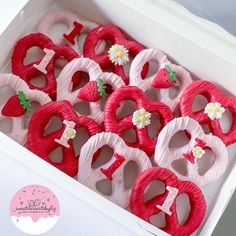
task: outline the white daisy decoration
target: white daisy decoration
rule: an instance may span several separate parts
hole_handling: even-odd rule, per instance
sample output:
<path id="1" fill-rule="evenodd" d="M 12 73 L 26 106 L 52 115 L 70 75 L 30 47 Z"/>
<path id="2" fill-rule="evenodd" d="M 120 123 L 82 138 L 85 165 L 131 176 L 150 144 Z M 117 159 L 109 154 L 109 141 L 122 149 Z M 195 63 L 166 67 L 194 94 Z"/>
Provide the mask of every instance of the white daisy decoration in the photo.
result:
<path id="1" fill-rule="evenodd" d="M 72 128 L 67 128 L 64 133 L 64 137 L 69 140 L 70 139 L 74 139 L 76 135 L 76 130 Z"/>
<path id="2" fill-rule="evenodd" d="M 205 108 L 204 113 L 208 115 L 208 116 L 211 120 L 218 119 L 222 118 L 222 114 L 226 111 L 225 110 L 221 105 L 220 103 L 216 102 L 214 103 L 208 103 L 206 107 Z"/>
<path id="3" fill-rule="evenodd" d="M 139 129 L 145 128 L 144 127 L 149 125 L 151 122 L 150 117 L 151 119 L 151 113 L 150 113 L 143 108 L 142 108 L 138 110 L 136 110 L 133 114 L 132 121 L 135 126 Z"/>
<path id="4" fill-rule="evenodd" d="M 200 158 L 205 154 L 205 150 L 201 149 L 203 148 L 199 146 L 197 146 L 193 148 L 192 152 L 194 157 L 196 158 Z"/>
<path id="5" fill-rule="evenodd" d="M 114 44 L 116 45 L 111 46 L 111 47 L 108 52 L 110 61 L 116 65 L 122 65 L 126 64 L 129 60 L 129 52 L 127 48 L 126 48 L 122 45 Z"/>

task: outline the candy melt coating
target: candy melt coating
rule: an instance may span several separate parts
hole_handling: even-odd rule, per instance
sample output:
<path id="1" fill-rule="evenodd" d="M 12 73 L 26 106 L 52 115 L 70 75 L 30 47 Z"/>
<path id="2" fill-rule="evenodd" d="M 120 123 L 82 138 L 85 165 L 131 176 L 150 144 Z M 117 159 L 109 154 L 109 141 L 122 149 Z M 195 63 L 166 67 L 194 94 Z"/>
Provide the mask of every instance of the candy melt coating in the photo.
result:
<path id="1" fill-rule="evenodd" d="M 115 90 L 121 87 L 124 83 L 122 79 L 118 75 L 111 73 L 103 72 L 98 64 L 92 60 L 88 58 L 77 58 L 66 65 L 60 74 L 57 80 L 57 99 L 58 101 L 62 100 L 66 100 L 70 102 L 73 106 L 78 103 L 80 103 L 83 101 L 79 97 L 80 92 L 83 87 L 72 91 L 72 80 L 73 76 L 76 72 L 81 71 L 88 73 L 89 77 L 89 81 L 97 81 L 97 79 L 101 79 L 104 84 L 111 85 L 112 89 Z M 104 118 L 104 112 L 102 111 L 100 102 L 101 98 L 97 101 L 93 102 L 89 102 L 90 113 L 89 117 L 95 120 L 97 123 L 102 124 Z M 97 94 L 98 90 L 91 91 L 91 86 L 86 93 L 93 93 Z"/>
<path id="2" fill-rule="evenodd" d="M 112 69 L 112 71 L 120 76 L 126 84 L 129 84 L 129 77 L 125 75 L 124 67 L 120 65 L 116 65 L 111 62 L 108 52 L 103 52 L 99 54 L 96 53 L 96 47 L 99 41 L 102 40 L 107 40 L 111 41 L 112 45 L 122 45 L 128 50 L 129 54 L 134 56 L 144 49 L 144 47 L 140 44 L 134 41 L 128 40 L 123 32 L 118 27 L 111 25 L 107 25 L 105 26 L 99 26 L 92 30 L 88 35 L 85 41 L 84 46 L 83 52 L 84 56 L 89 58 L 95 61 L 99 64 L 102 69 Z M 144 78 L 148 71 L 148 64 L 146 64 L 143 69 L 142 74 Z"/>
<path id="3" fill-rule="evenodd" d="M 187 117 L 181 117 L 173 120 L 166 125 L 162 130 L 159 135 L 157 144 L 155 150 L 155 154 L 154 159 L 156 164 L 162 167 L 167 168 L 176 174 L 180 178 L 184 180 L 189 180 L 198 185 L 199 186 L 203 186 L 213 182 L 221 176 L 225 172 L 228 162 L 228 152 L 226 147 L 221 139 L 211 134 L 205 134 L 198 122 L 191 118 Z M 213 164 L 207 171 L 204 175 L 199 175 L 199 168 L 196 159 L 193 164 L 189 159 L 187 162 L 187 174 L 188 175 L 184 176 L 179 173 L 173 168 L 172 163 L 177 160 L 185 158 L 185 154 L 190 152 L 194 149 L 196 142 L 196 138 L 202 140 L 208 148 L 210 148 L 214 155 L 215 159 Z M 170 142 L 173 137 L 178 131 L 187 131 L 191 136 L 191 138 L 187 144 L 181 147 L 177 148 L 170 148 L 169 146 Z"/>
<path id="4" fill-rule="evenodd" d="M 150 157 L 154 152 L 155 146 L 158 139 L 158 135 L 161 129 L 170 121 L 174 118 L 174 117 L 170 109 L 164 104 L 159 102 L 153 101 L 148 98 L 143 91 L 138 88 L 134 86 L 122 86 L 121 88 L 113 92 L 110 97 L 109 97 L 105 106 L 104 113 L 104 123 L 105 131 L 109 132 L 113 132 L 121 135 L 124 130 L 134 129 L 136 132 L 137 139 L 135 143 L 126 142 L 129 146 L 137 148 L 144 150 Z M 150 113 L 155 113 L 159 114 L 160 118 L 161 127 L 158 131 L 156 137 L 150 139 L 148 132 L 148 125 L 141 129 L 134 125 L 133 121 L 132 123 L 133 116 L 132 114 L 121 119 L 117 119 L 116 112 L 122 102 L 125 107 L 125 100 L 133 100 L 136 104 L 136 110 L 143 108 Z"/>
<path id="5" fill-rule="evenodd" d="M 236 139 L 236 98 L 231 96 L 224 95 L 218 87 L 214 84 L 208 81 L 198 80 L 200 81 L 195 81 L 189 85 L 182 95 L 179 105 L 180 115 L 183 116 L 188 116 L 196 120 L 201 124 L 207 124 L 211 132 L 215 135 L 222 139 L 226 146 L 235 143 Z M 222 130 L 219 119 L 215 119 L 211 120 L 208 115 L 204 113 L 204 109 L 195 112 L 194 113 L 192 109 L 195 100 L 198 95 L 202 95 L 207 99 L 208 103 L 220 103 L 224 109 L 228 109 L 231 113 L 232 117 L 233 117 L 231 127 L 229 131 L 225 133 Z"/>
<path id="6" fill-rule="evenodd" d="M 176 197 L 174 196 L 170 199 L 172 204 L 170 208 L 172 215 L 165 214 L 166 225 L 161 229 L 171 235 L 189 236 L 199 227 L 203 220 L 206 210 L 206 204 L 203 193 L 201 191 L 196 185 L 191 182 L 187 181 L 180 181 L 170 170 L 163 168 L 158 167 L 154 167 L 145 171 L 138 176 L 134 184 L 130 200 L 130 208 L 132 213 L 146 221 L 150 223 L 150 217 L 157 214 L 161 212 L 159 206 L 164 204 L 164 202 L 168 197 L 169 192 L 167 190 L 162 194 L 156 196 L 149 200 L 144 203 L 144 194 L 152 182 L 156 180 L 164 183 L 165 185 L 178 190 L 177 196 L 180 196 L 182 194 L 187 194 L 189 199 L 190 207 L 190 212 L 186 222 L 182 225 L 179 224 L 177 215 L 176 206 Z"/>
<path id="7" fill-rule="evenodd" d="M 169 106 L 172 111 L 175 110 L 179 102 L 180 97 L 186 88 L 192 81 L 190 73 L 181 66 L 176 65 L 171 63 L 168 59 L 166 55 L 165 55 L 160 51 L 156 49 L 150 48 L 151 49 L 146 49 L 138 53 L 131 64 L 130 71 L 130 81 L 129 85 L 136 86 L 146 92 L 149 90 L 153 89 L 152 84 L 156 76 L 160 70 L 164 68 L 168 65 L 176 74 L 177 82 L 174 86 L 178 86 L 178 93 L 176 97 L 172 98 L 170 95 L 171 89 L 157 89 L 157 100 Z M 144 65 L 151 61 L 158 63 L 157 72 L 153 75 L 143 78 L 141 73 Z"/>
<path id="8" fill-rule="evenodd" d="M 48 35 L 50 28 L 51 28 L 55 25 L 60 23 L 64 23 L 68 27 L 68 33 L 70 33 L 69 31 L 72 31 L 74 27 L 74 22 L 79 22 L 82 26 L 80 33 L 82 34 L 86 34 L 90 32 L 93 28 L 97 27 L 97 24 L 93 22 L 86 20 L 86 21 L 79 18 L 77 15 L 70 11 L 54 11 L 46 14 L 41 20 L 38 27 L 38 32 Z M 64 45 L 69 43 L 65 39 L 62 34 L 61 37 L 55 38 L 54 40 L 55 44 L 60 45 Z M 100 52 L 104 50 L 106 46 L 106 44 L 103 40 L 98 43 L 98 49 L 97 47 L 98 52 Z M 77 41 L 74 45 L 70 45 L 78 54 L 82 54 L 82 50 L 81 50 L 79 45 Z M 78 39 L 81 40 L 80 36 Z"/>
<path id="9" fill-rule="evenodd" d="M 67 174 L 73 177 L 77 174 L 78 170 L 78 156 L 76 156 L 74 146 L 72 139 L 68 140 L 69 148 L 61 145 L 54 140 L 56 139 L 60 139 L 67 125 L 63 125 L 59 130 L 54 131 L 48 135 L 44 135 L 44 131 L 49 123 L 52 117 L 57 116 L 62 122 L 65 120 L 72 121 L 76 124 L 75 129 L 77 130 L 80 128 L 87 128 L 89 136 L 91 136 L 101 131 L 101 130 L 95 121 L 87 117 L 83 116 L 78 116 L 71 106 L 69 102 L 66 101 L 50 102 L 39 108 L 37 112 L 33 115 L 29 125 L 28 140 L 28 147 L 30 151 L 31 151 L 52 165 Z M 62 162 L 58 163 L 51 161 L 49 154 L 58 147 L 61 147 L 63 156 Z"/>
<path id="10" fill-rule="evenodd" d="M 130 161 L 134 161 L 138 166 L 140 172 L 141 172 L 151 167 L 151 163 L 147 155 L 142 151 L 136 148 L 132 148 L 127 146 L 123 140 L 116 134 L 108 132 L 104 132 L 95 135 L 88 140 L 86 144 L 82 147 L 79 165 L 78 181 L 82 183 L 88 187 L 102 195 L 113 202 L 124 208 L 128 206 L 130 198 L 131 188 L 127 189 L 125 186 L 124 171 L 125 167 Z M 93 156 L 99 149 L 106 145 L 107 145 L 113 149 L 114 153 L 113 157 L 109 161 L 98 168 L 94 169 L 92 167 Z M 112 193 L 108 195 L 103 194 L 97 190 L 96 185 L 100 180 L 106 179 L 106 175 L 104 175 L 104 171 L 110 168 L 113 167 L 112 174 L 112 178 L 107 178 L 111 181 L 112 187 Z M 121 162 L 114 165 L 117 160 Z"/>
<path id="11" fill-rule="evenodd" d="M 12 74 L 0 74 L 0 88 L 6 87 L 10 87 L 16 94 L 20 91 L 24 93 L 24 94 L 30 102 L 36 102 L 40 104 L 41 106 L 51 101 L 50 97 L 45 93 L 41 91 L 37 90 L 30 89 L 23 79 L 17 76 Z M 17 142 L 23 145 L 27 142 L 27 134 L 28 130 L 24 126 L 24 115 L 17 117 L 11 117 L 12 121 L 12 128 L 11 132 L 6 134 Z M 4 106 L 7 104 L 3 104 L 0 108 L 0 119 L 2 119 L 6 118 L 2 113 L 3 107 L 5 107 L 4 110 L 5 109 L 15 109 L 12 107 L 6 107 Z"/>
<path id="12" fill-rule="evenodd" d="M 62 57 L 68 62 L 79 56 L 72 48 L 65 46 L 57 46 L 53 43 L 51 39 L 44 35 L 40 33 L 35 33 L 24 37 L 19 40 L 15 45 L 12 57 L 12 73 L 19 76 L 27 83 L 30 88 L 40 90 L 48 94 L 53 100 L 56 96 L 56 87 L 55 66 L 56 68 L 55 61 Z M 45 86 L 41 87 L 34 86 L 30 81 L 43 73 L 33 66 L 36 64 L 40 64 L 41 60 L 39 61 L 33 62 L 26 65 L 24 61 L 27 55 L 28 50 L 34 47 L 37 47 L 44 51 L 45 48 L 55 52 L 54 56 L 47 66 L 46 68 L 47 72 L 45 76 Z"/>

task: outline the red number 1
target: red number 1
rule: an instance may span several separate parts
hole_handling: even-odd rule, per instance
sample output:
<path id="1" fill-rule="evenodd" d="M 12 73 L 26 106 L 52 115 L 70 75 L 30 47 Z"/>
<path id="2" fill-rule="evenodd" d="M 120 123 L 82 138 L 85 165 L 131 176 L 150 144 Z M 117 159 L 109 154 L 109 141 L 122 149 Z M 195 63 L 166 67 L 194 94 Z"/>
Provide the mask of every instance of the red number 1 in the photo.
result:
<path id="1" fill-rule="evenodd" d="M 73 45 L 75 45 L 75 39 L 76 37 L 80 32 L 83 27 L 83 25 L 75 21 L 73 24 L 74 24 L 74 27 L 72 31 L 68 34 L 64 34 L 63 37 L 69 42 Z"/>
<path id="2" fill-rule="evenodd" d="M 125 158 L 124 157 L 119 155 L 120 154 L 115 153 L 114 155 L 115 159 L 115 161 L 106 169 L 101 168 L 100 170 L 111 182 L 113 179 L 113 177 L 112 176 L 115 171 L 120 167 L 125 160 Z"/>

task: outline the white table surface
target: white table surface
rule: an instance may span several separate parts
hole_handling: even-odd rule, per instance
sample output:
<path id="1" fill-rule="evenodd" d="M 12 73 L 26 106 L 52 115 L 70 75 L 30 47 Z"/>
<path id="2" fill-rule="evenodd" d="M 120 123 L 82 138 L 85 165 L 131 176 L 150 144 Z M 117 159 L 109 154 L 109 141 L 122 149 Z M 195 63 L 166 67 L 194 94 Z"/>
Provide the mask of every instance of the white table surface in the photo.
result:
<path id="1" fill-rule="evenodd" d="M 200 0 L 196 1 L 192 0 L 175 0 L 182 4 L 191 11 L 200 16 L 206 18 L 215 22 L 220 25 L 231 33 L 236 35 L 236 0 Z M 228 236 L 232 236 L 236 235 L 236 233 L 233 226 L 234 226 L 236 215 L 236 193 L 234 195 L 221 219 L 216 228 L 214 232 L 213 236 L 221 236 L 223 235 Z M 2 1 L 0 9 L 0 34 L 4 31 L 7 26 L 22 7 L 28 0 L 8 0 L 6 1 Z"/>

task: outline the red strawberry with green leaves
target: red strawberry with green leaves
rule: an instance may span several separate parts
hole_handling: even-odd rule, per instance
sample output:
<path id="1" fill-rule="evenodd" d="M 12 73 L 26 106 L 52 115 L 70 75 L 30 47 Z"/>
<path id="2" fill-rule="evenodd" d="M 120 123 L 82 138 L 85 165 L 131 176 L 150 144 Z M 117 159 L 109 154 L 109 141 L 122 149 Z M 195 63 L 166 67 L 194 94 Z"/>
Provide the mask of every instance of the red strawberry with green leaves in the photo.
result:
<path id="1" fill-rule="evenodd" d="M 6 103 L 1 112 L 2 112 L 2 115 L 8 117 L 19 117 L 25 114 L 27 110 L 29 110 L 31 106 L 29 100 L 28 100 L 23 92 L 19 91 L 18 95 L 15 95 L 10 98 Z"/>
<path id="2" fill-rule="evenodd" d="M 91 102 L 95 102 L 101 99 L 101 97 L 105 97 L 106 95 L 106 87 L 104 84 L 103 80 L 100 78 L 99 78 L 95 81 L 91 81 L 89 82 L 79 90 L 78 97 L 79 99 L 84 100 Z"/>
<path id="3" fill-rule="evenodd" d="M 169 65 L 166 64 L 165 67 L 159 70 L 152 83 L 152 86 L 155 88 L 160 88 L 164 89 L 165 88 L 169 88 L 175 84 L 176 82 L 177 84 L 177 80 L 175 71 L 172 70 Z"/>

